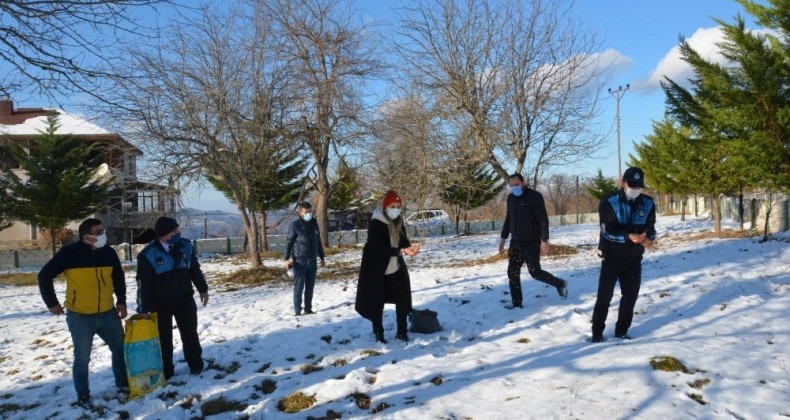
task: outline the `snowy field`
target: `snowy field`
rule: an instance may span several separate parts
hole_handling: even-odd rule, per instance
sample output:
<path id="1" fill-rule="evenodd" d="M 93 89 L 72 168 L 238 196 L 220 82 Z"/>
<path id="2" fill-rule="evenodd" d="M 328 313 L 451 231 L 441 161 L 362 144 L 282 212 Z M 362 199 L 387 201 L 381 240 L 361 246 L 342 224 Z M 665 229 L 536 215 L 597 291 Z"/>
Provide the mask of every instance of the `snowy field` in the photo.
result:
<path id="1" fill-rule="evenodd" d="M 552 228 L 552 243 L 576 247 L 576 254 L 543 259 L 544 268 L 569 282 L 570 298 L 561 301 L 554 289 L 531 279 L 523 269 L 524 309 L 510 310 L 505 261 L 482 262 L 496 253 L 497 233 L 425 240 L 422 254 L 409 260 L 415 308 L 437 310 L 444 331 L 429 335 L 411 334 L 408 344 L 394 339 L 394 305 L 385 309 L 386 344 L 375 343 L 370 324 L 353 311 L 356 276 L 330 281 L 317 280 L 314 302 L 315 315 L 293 317 L 291 290 L 283 284 L 228 291 L 213 288 L 210 306 L 198 309 L 199 331 L 209 368 L 199 376 L 190 376 L 176 337 L 176 374 L 169 384 L 138 400 L 120 401 L 115 396 L 108 348 L 96 337 L 91 365 L 91 387 L 95 404 L 93 411 L 76 407 L 71 377 L 71 343 L 64 318 L 48 314 L 36 287 L 0 286 L 0 418 L 19 419 L 134 418 L 157 419 L 202 418 L 222 401 L 234 409 L 209 418 L 295 419 L 314 418 L 451 419 L 586 419 L 619 418 L 665 419 L 692 418 L 751 419 L 790 418 L 790 237 L 786 234 L 762 244 L 755 239 L 709 239 L 699 233 L 711 231 L 711 221 L 681 221 L 676 217 L 658 217 L 659 243 L 645 255 L 643 281 L 629 342 L 612 338 L 620 292 L 616 290 L 603 343 L 588 342 L 600 261 L 594 250 L 598 227 L 593 224 Z M 277 408 L 282 398 L 299 391 L 316 399 L 311 408 L 290 415 Z M 229 258 L 208 258 L 201 261 L 209 279 L 245 267 Z M 652 370 L 651 358 L 673 356 L 689 367 L 686 373 Z M 359 249 L 327 258 L 328 269 L 360 260 Z M 135 297 L 134 271 L 127 272 L 129 301 Z M 280 261 L 270 260 L 265 264 L 280 267 Z M 56 286 L 61 299 L 65 287 Z"/>

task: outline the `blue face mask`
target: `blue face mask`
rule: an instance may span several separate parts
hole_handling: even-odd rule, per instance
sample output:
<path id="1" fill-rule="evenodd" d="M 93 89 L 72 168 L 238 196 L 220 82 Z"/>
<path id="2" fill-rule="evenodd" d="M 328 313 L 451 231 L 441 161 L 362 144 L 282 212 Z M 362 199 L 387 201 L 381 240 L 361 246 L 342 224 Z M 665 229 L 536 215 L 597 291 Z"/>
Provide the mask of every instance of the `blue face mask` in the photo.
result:
<path id="1" fill-rule="evenodd" d="M 168 242 L 169 244 L 174 245 L 180 242 L 181 240 L 181 236 L 180 232 L 175 234 L 168 240 Z"/>
<path id="2" fill-rule="evenodd" d="M 511 193 L 515 196 L 518 196 L 522 195 L 523 191 L 522 187 L 520 186 L 511 186 L 510 189 Z"/>
<path id="3" fill-rule="evenodd" d="M 312 220 L 313 214 L 310 212 L 306 213 L 302 216 L 302 217 L 305 222 L 309 222 Z"/>

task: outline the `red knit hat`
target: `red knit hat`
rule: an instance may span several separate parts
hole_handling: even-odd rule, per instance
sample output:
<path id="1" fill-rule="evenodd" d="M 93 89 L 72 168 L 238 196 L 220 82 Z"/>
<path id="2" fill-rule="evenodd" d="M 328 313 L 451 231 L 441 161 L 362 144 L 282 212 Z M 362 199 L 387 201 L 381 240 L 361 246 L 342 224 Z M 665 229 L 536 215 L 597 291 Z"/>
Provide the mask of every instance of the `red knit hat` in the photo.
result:
<path id="1" fill-rule="evenodd" d="M 401 197 L 393 190 L 389 190 L 385 195 L 383 199 L 382 204 L 383 208 L 385 209 L 390 205 L 394 203 L 402 203 Z"/>

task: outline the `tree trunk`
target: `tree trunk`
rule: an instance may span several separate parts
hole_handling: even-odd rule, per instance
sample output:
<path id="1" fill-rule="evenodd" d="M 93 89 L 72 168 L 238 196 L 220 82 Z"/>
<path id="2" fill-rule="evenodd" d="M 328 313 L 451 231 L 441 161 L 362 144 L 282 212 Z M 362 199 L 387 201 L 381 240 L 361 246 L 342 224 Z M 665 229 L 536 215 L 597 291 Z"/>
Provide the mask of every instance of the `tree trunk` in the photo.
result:
<path id="1" fill-rule="evenodd" d="M 765 203 L 766 210 L 765 212 L 764 233 L 763 238 L 763 242 L 767 241 L 770 234 L 770 219 L 772 211 L 773 205 L 773 198 L 771 193 L 767 193 L 767 199 Z"/>
<path id="2" fill-rule="evenodd" d="M 318 190 L 318 194 L 316 206 L 316 216 L 318 220 L 319 230 L 323 247 L 328 248 L 329 247 L 328 214 L 328 202 L 330 185 L 326 170 L 321 164 L 317 165 L 318 177 L 316 181 L 316 185 Z"/>
<path id="3" fill-rule="evenodd" d="M 738 196 L 738 214 L 739 218 L 740 230 L 743 231 L 744 229 L 744 214 L 743 197 L 742 188 L 741 191 Z"/>
<path id="4" fill-rule="evenodd" d="M 249 256 L 251 268 L 258 268 L 262 266 L 262 263 L 260 258 L 257 240 L 256 240 L 258 233 L 257 223 L 254 211 L 250 212 L 241 205 L 237 205 L 243 221 L 248 238 L 249 238 L 248 243 L 250 251 Z"/>
<path id="5" fill-rule="evenodd" d="M 267 233 L 267 222 L 266 209 L 262 207 L 260 210 L 261 216 L 261 231 L 260 233 L 262 241 L 261 246 L 264 251 L 269 251 L 269 245 Z"/>
<path id="6" fill-rule="evenodd" d="M 48 231 L 50 235 L 50 243 L 51 257 L 54 257 L 56 252 L 56 230 L 54 229 L 48 229 Z"/>
<path id="7" fill-rule="evenodd" d="M 711 208 L 713 216 L 714 222 L 714 230 L 716 235 L 719 236 L 721 235 L 721 214 L 718 197 L 713 195 L 711 198 Z"/>
<path id="8" fill-rule="evenodd" d="M 687 196 L 683 196 L 681 200 L 681 221 L 685 221 L 686 212 L 686 208 Z"/>

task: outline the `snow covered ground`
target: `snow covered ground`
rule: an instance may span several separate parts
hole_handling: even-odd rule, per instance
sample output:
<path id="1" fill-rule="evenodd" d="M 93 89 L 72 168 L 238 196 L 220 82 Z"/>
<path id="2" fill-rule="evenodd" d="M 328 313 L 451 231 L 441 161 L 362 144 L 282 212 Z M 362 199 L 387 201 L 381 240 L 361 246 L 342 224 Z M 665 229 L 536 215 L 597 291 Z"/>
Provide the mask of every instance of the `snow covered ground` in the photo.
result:
<path id="1" fill-rule="evenodd" d="M 570 298 L 561 301 L 554 289 L 533 280 L 523 270 L 524 309 L 509 310 L 505 260 L 487 264 L 480 261 L 495 254 L 498 235 L 490 234 L 425 240 L 421 255 L 409 261 L 415 307 L 437 310 L 444 331 L 430 335 L 410 334 L 411 342 L 394 340 L 394 306 L 385 309 L 386 344 L 375 343 L 369 323 L 353 311 L 356 277 L 327 282 L 319 278 L 315 294 L 315 315 L 293 317 L 290 288 L 281 284 L 224 292 L 214 289 L 209 307 L 199 309 L 199 332 L 209 367 L 201 376 L 190 376 L 176 342 L 176 375 L 169 384 L 140 399 L 124 402 L 115 398 L 108 349 L 96 338 L 90 377 L 96 408 L 90 411 L 71 405 L 76 398 L 71 381 L 71 344 L 64 318 L 48 314 L 35 287 L 0 286 L 0 418 L 122 418 L 175 419 L 201 418 L 218 398 L 237 403 L 237 408 L 210 418 L 333 418 L 458 419 L 526 418 L 790 418 L 790 235 L 760 244 L 756 239 L 694 239 L 712 228 L 709 221 L 681 221 L 676 217 L 659 217 L 659 244 L 645 255 L 642 286 L 629 342 L 612 338 L 620 291 L 616 291 L 603 344 L 588 342 L 600 261 L 594 251 L 598 227 L 593 224 L 552 228 L 552 243 L 577 247 L 577 254 L 543 259 L 543 268 L 569 281 Z M 296 391 L 316 397 L 312 407 L 293 415 L 278 410 L 278 402 Z M 670 355 L 689 366 L 689 373 L 652 370 L 650 359 Z M 227 258 L 204 259 L 204 270 L 211 277 L 244 267 Z M 329 258 L 327 267 L 359 261 L 359 249 Z M 130 300 L 135 296 L 134 271 L 127 272 Z M 279 260 L 266 263 L 280 267 Z"/>

